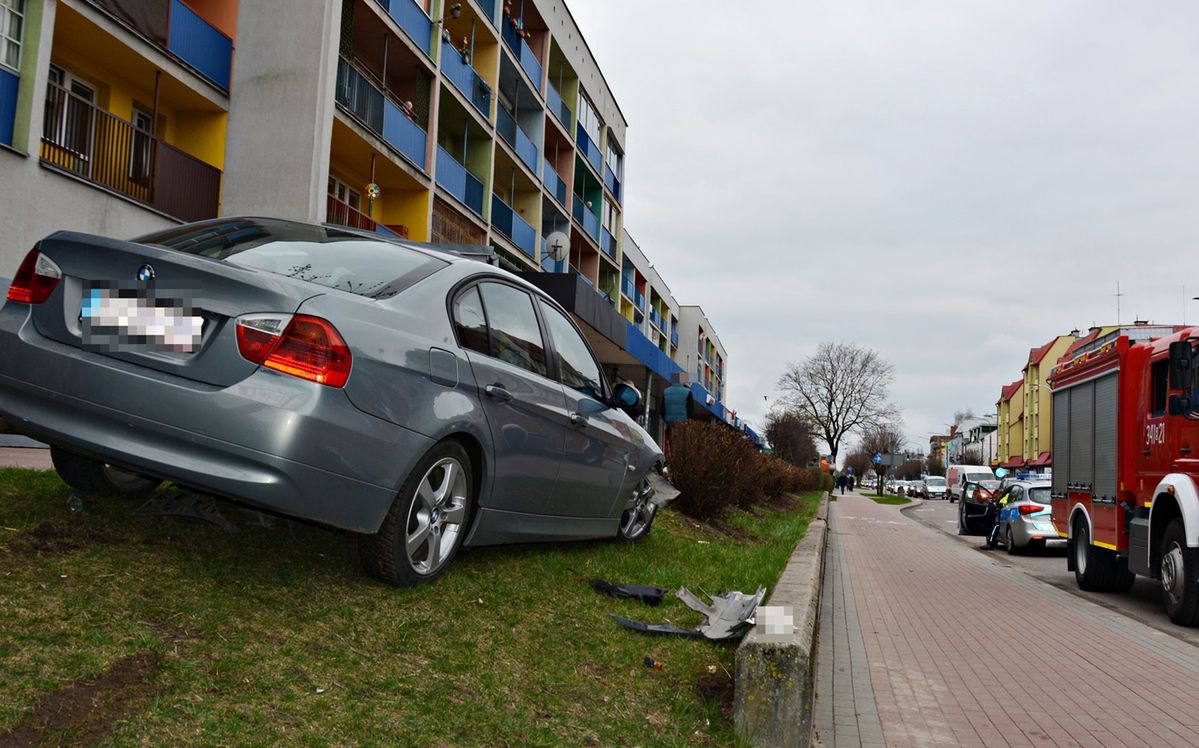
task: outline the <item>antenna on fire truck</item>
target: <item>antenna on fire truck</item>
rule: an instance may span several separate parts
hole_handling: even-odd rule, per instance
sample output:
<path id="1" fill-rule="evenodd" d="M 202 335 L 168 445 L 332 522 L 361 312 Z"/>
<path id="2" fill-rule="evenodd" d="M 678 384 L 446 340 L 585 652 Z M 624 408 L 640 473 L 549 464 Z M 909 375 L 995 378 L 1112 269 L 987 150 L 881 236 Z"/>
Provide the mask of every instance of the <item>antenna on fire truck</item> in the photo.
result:
<path id="1" fill-rule="evenodd" d="M 1116 320 L 1117 324 L 1117 328 L 1119 328 L 1121 324 L 1121 308 L 1120 301 L 1121 297 L 1125 295 L 1120 290 L 1120 285 L 1118 280 L 1116 286 L 1116 293 L 1113 295 L 1116 297 L 1117 311 L 1117 316 Z"/>

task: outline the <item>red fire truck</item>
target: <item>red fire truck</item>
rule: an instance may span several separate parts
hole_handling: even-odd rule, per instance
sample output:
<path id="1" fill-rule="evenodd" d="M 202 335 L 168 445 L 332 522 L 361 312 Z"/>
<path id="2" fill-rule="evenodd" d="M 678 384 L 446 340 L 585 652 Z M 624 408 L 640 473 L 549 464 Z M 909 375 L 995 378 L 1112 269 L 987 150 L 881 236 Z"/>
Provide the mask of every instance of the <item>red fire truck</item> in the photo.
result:
<path id="1" fill-rule="evenodd" d="M 1172 621 L 1189 626 L 1199 625 L 1199 489 L 1199 402 L 1199 358 L 1193 354 L 1199 328 L 1160 328 L 1119 331 L 1097 341 L 1054 369 L 1050 381 L 1053 392 L 1053 462 L 1051 500 L 1053 524 L 1068 543 L 1067 563 L 1082 590 L 1128 591 L 1138 575 L 1160 580 L 1164 605 Z"/>

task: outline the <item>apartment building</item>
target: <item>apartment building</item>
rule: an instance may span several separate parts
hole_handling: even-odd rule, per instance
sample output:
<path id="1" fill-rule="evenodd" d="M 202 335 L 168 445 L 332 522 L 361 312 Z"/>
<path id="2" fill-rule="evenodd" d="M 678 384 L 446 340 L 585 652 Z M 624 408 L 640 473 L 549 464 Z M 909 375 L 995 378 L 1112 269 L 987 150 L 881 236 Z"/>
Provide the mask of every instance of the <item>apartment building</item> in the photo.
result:
<path id="1" fill-rule="evenodd" d="M 1023 450 L 1025 436 L 1024 427 L 1024 408 L 1025 400 L 1023 394 L 1024 378 L 1016 380 L 1002 388 L 1000 398 L 997 402 L 998 432 L 997 457 L 1001 466 L 1008 469 L 1022 467 L 1025 461 Z"/>
<path id="2" fill-rule="evenodd" d="M 332 223 L 425 242 L 492 246 L 501 267 L 537 276 L 568 275 L 589 293 L 575 314 L 610 311 L 619 321 L 595 321 L 593 341 L 614 366 L 638 365 L 657 376 L 649 398 L 682 369 L 704 390 L 696 399 L 723 416 L 725 352 L 702 310 L 687 313 L 624 228 L 626 120 L 564 0 L 73 0 L 0 0 L 0 210 L 10 239 L 0 247 L 0 275 L 10 274 L 33 242 L 60 228 L 126 238 L 182 222 L 231 215 L 263 215 Z M 680 346 L 686 329 L 699 338 Z"/>

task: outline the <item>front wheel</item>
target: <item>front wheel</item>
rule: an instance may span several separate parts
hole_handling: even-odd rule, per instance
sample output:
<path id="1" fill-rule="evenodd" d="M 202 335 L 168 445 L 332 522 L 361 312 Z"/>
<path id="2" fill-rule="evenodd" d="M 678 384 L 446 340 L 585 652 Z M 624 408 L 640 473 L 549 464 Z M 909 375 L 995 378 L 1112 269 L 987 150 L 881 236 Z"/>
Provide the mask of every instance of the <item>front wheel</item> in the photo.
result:
<path id="1" fill-rule="evenodd" d="M 51 446 L 51 459 L 57 473 L 64 482 L 74 489 L 88 495 L 113 495 L 137 497 L 147 496 L 159 486 L 161 481 L 122 469 Z"/>
<path id="2" fill-rule="evenodd" d="M 619 539 L 631 542 L 638 540 L 650 533 L 654 519 L 656 515 L 657 505 L 652 501 L 653 491 L 647 478 L 642 480 L 635 492 L 632 505 L 622 515 L 617 535 Z"/>
<path id="3" fill-rule="evenodd" d="M 412 472 L 394 501 L 377 534 L 358 536 L 358 552 L 365 571 L 370 575 L 398 587 L 406 587 L 435 579 L 443 573 L 455 556 L 465 536 L 474 502 L 474 487 L 471 462 L 464 449 L 454 441 L 440 444 L 428 453 Z"/>
<path id="4" fill-rule="evenodd" d="M 1199 549 L 1187 548 L 1185 536 L 1185 527 L 1181 519 L 1175 518 L 1168 524 L 1163 535 L 1160 574 L 1164 607 L 1173 623 L 1184 626 L 1196 626 L 1199 621 Z"/>

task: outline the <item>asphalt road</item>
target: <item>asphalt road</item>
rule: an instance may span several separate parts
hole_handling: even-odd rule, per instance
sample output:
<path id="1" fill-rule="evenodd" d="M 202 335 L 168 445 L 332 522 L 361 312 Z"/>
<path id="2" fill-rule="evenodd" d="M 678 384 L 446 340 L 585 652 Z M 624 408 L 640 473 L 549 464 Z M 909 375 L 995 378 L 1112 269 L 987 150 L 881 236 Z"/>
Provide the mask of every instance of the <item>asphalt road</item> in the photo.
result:
<path id="1" fill-rule="evenodd" d="M 1090 600 L 1119 615 L 1127 617 L 1191 644 L 1199 647 L 1199 629 L 1190 629 L 1177 626 L 1168 619 L 1161 606 L 1159 585 L 1156 580 L 1138 577 L 1132 590 L 1127 593 L 1096 593 L 1079 591 L 1072 572 L 1067 571 L 1064 548 L 1033 551 L 1011 556 L 1002 548 L 990 551 L 977 550 L 986 539 L 980 536 L 957 536 L 956 531 L 958 505 L 944 500 L 931 500 L 914 507 L 903 508 L 906 515 L 946 534 L 976 549 L 978 553 L 990 556 L 993 563 L 1015 567 L 1068 593 Z"/>

